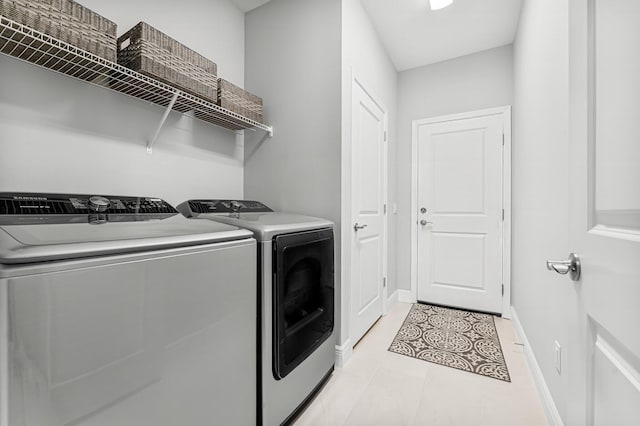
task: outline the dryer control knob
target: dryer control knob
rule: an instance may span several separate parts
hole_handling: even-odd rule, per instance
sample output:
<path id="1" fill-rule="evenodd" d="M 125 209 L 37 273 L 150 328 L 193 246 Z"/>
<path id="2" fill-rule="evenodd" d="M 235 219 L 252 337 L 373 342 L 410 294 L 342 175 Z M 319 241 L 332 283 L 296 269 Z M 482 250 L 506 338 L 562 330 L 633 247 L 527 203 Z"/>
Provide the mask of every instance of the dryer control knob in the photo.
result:
<path id="1" fill-rule="evenodd" d="M 98 212 L 103 212 L 107 211 L 110 205 L 110 200 L 104 197 L 100 196 L 91 196 L 88 201 L 87 206 L 91 211 Z"/>

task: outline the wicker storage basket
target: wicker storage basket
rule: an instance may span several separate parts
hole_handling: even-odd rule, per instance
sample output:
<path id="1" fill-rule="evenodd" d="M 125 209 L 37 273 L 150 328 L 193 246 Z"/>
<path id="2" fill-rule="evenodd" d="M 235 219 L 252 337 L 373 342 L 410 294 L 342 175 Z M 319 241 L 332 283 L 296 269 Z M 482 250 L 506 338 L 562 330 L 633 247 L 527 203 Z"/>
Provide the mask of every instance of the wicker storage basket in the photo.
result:
<path id="1" fill-rule="evenodd" d="M 252 120 L 263 123 L 263 99 L 223 79 L 218 79 L 218 105 Z"/>
<path id="2" fill-rule="evenodd" d="M 0 0 L 0 15 L 60 40 L 113 62 L 116 60 L 116 35 L 117 27 L 115 23 L 72 0 Z"/>
<path id="3" fill-rule="evenodd" d="M 209 101 L 215 102 L 217 95 L 217 66 L 218 65 L 144 22 L 140 23 L 118 38 L 118 63 L 134 70 L 162 81 L 179 89 L 201 97 Z"/>

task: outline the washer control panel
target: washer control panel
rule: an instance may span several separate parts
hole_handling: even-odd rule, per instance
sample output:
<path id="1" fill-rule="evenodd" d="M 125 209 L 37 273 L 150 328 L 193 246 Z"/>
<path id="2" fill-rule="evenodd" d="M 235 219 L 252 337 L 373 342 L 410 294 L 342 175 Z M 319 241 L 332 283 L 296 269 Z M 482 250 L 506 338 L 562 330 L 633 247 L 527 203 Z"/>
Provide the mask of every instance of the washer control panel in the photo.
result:
<path id="1" fill-rule="evenodd" d="M 88 216 L 97 218 L 95 222 L 136 221 L 165 218 L 179 213 L 169 204 L 160 198 L 71 194 L 23 193 L 0 193 L 0 215 L 4 224 L 16 222 L 24 223 L 27 218 L 40 218 L 38 222 L 57 223 L 83 221 L 79 218 Z"/>
<path id="2" fill-rule="evenodd" d="M 250 213 L 270 212 L 274 211 L 262 203 L 257 201 L 247 200 L 189 200 L 188 203 L 190 210 L 194 213 L 200 214 L 205 213 Z"/>

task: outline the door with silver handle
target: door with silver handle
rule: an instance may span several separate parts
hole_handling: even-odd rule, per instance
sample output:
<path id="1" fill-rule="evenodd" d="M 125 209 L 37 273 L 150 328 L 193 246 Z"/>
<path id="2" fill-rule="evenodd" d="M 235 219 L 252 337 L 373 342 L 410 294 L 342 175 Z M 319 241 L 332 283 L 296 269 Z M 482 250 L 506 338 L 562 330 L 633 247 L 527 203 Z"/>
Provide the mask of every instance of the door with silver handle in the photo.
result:
<path id="1" fill-rule="evenodd" d="M 369 225 L 365 224 L 358 224 L 357 221 L 354 225 L 354 231 L 357 232 L 357 231 L 365 228 Z"/>
<path id="2" fill-rule="evenodd" d="M 571 253 L 568 260 L 557 261 L 547 260 L 546 265 L 548 270 L 553 271 L 559 274 L 564 275 L 569 274 L 570 278 L 574 281 L 578 281 L 580 279 L 581 271 L 581 264 L 579 256 L 575 253 Z"/>
<path id="3" fill-rule="evenodd" d="M 421 226 L 425 226 L 431 224 L 433 224 L 434 223 L 426 220 L 426 219 L 422 219 L 418 222 Z M 420 208 L 420 214 L 425 214 L 427 213 L 427 209 L 424 207 Z"/>

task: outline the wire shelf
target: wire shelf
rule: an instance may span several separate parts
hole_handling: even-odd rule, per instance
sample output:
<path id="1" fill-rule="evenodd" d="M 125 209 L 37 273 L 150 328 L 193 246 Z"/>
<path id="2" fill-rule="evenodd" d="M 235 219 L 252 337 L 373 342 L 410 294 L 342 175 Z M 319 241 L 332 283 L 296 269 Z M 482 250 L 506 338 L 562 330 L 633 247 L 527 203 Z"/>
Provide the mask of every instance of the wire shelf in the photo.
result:
<path id="1" fill-rule="evenodd" d="M 188 113 L 196 118 L 231 130 L 260 129 L 272 135 L 273 127 L 252 120 L 193 95 L 189 94 L 142 74 L 78 48 L 2 16 L 0 16 L 0 52 L 48 69 L 103 87 L 183 113 Z M 160 128 L 148 147 L 154 143 Z"/>

